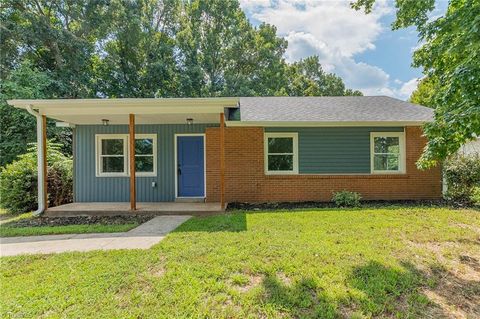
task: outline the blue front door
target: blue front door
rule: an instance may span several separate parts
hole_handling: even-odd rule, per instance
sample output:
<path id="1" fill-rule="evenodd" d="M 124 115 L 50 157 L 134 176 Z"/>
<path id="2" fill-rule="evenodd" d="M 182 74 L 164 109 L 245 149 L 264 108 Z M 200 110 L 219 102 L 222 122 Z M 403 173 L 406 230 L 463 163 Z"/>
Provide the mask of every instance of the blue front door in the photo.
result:
<path id="1" fill-rule="evenodd" d="M 177 173 L 178 197 L 204 197 L 204 183 L 205 185 L 204 176 L 204 140 L 203 136 L 177 136 Z"/>

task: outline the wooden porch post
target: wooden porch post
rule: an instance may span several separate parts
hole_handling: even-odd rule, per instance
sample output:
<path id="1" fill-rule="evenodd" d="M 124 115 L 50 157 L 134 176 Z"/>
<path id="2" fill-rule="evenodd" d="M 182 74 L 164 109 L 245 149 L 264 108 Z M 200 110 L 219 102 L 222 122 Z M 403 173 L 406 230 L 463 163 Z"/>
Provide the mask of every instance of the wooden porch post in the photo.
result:
<path id="1" fill-rule="evenodd" d="M 48 184 L 47 179 L 48 181 L 47 170 L 47 131 L 46 133 L 47 127 L 47 120 L 46 115 L 42 115 L 42 146 L 43 150 L 42 167 L 44 179 L 44 197 L 45 209 L 49 208 L 48 207 Z"/>
<path id="2" fill-rule="evenodd" d="M 136 189 L 135 166 L 135 114 L 129 114 L 129 153 L 128 151 L 129 156 L 130 178 L 130 206 L 131 210 L 136 210 Z"/>
<path id="3" fill-rule="evenodd" d="M 220 113 L 220 134 L 219 138 L 220 148 L 220 200 L 221 208 L 223 211 L 225 204 L 225 132 L 224 113 Z"/>

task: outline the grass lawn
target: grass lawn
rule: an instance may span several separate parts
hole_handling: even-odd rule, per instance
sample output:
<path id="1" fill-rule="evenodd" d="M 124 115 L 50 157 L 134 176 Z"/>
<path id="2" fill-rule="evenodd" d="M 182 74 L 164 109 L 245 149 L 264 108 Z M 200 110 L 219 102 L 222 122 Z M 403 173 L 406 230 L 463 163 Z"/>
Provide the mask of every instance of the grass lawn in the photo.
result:
<path id="1" fill-rule="evenodd" d="M 42 222 L 48 225 L 35 225 L 38 218 L 33 216 L 31 212 L 19 215 L 3 215 L 4 217 L 0 222 L 0 237 L 27 236 L 42 235 L 65 234 L 96 233 L 125 232 L 138 226 L 141 222 L 134 219 L 123 222 L 118 220 L 114 223 L 108 223 L 102 222 L 83 224 L 81 222 L 73 225 L 61 224 L 69 219 L 54 218 L 49 220 L 55 220 L 56 222 L 49 226 L 48 222 Z"/>
<path id="2" fill-rule="evenodd" d="M 150 250 L 101 251 L 40 256 L 19 256 L 0 259 L 1 288 L 0 309 L 2 318 L 14 317 L 111 318 L 223 317 L 234 318 L 339 318 L 399 317 L 404 318 L 480 317 L 480 211 L 417 207 L 413 208 L 362 209 L 354 210 L 318 210 L 282 212 L 238 212 L 226 215 L 191 219 Z"/>

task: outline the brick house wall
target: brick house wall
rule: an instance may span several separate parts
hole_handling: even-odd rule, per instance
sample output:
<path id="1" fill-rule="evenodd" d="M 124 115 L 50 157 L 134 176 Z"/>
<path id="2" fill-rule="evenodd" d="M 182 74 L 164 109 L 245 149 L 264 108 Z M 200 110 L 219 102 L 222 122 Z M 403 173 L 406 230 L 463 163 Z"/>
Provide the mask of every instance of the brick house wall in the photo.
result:
<path id="1" fill-rule="evenodd" d="M 422 127 L 405 127 L 406 162 L 406 174 L 398 175 L 372 175 L 368 174 L 338 175 L 305 174 L 293 175 L 264 175 L 264 131 L 262 127 L 226 127 L 225 132 L 225 194 L 226 202 L 262 202 L 303 201 L 330 201 L 333 191 L 346 190 L 359 192 L 365 200 L 407 200 L 436 199 L 441 198 L 441 171 L 439 167 L 425 171 L 417 170 L 415 163 L 421 155 L 427 140 L 422 135 Z M 219 175 L 219 128 L 206 128 L 206 148 L 207 202 L 216 202 L 220 200 Z"/>

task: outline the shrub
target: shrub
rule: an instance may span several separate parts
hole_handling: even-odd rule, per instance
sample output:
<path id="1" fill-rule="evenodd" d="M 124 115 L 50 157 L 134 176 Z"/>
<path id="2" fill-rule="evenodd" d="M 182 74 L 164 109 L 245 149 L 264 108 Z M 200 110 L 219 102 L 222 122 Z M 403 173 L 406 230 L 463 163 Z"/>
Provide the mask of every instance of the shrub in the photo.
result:
<path id="1" fill-rule="evenodd" d="M 339 207 L 356 207 L 360 206 L 361 195 L 359 194 L 360 193 L 343 190 L 344 191 L 334 192 L 333 194 L 332 201 Z"/>
<path id="2" fill-rule="evenodd" d="M 480 186 L 478 186 L 473 188 L 472 195 L 471 194 L 470 199 L 473 204 L 473 205 L 478 206 L 480 207 Z"/>
<path id="3" fill-rule="evenodd" d="M 21 213 L 31 211 L 37 209 L 37 169 L 36 146 L 34 145 L 29 148 L 29 152 L 22 155 L 15 161 L 1 169 L 0 174 L 0 206 L 10 212 L 15 213 Z M 68 157 L 64 156 L 59 150 L 60 145 L 48 142 L 47 157 L 48 167 L 47 171 L 48 193 L 49 207 L 71 202 L 73 195 L 72 160 Z"/>
<path id="4" fill-rule="evenodd" d="M 447 189 L 446 198 L 453 201 L 467 203 L 472 203 L 473 199 L 472 198 L 475 188 L 480 186 L 480 155 L 472 155 L 462 156 L 458 155 L 458 156 L 453 157 L 446 161 L 444 167 L 444 175 L 447 185 Z"/>

